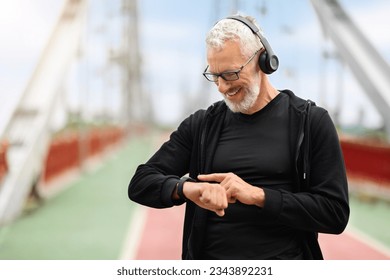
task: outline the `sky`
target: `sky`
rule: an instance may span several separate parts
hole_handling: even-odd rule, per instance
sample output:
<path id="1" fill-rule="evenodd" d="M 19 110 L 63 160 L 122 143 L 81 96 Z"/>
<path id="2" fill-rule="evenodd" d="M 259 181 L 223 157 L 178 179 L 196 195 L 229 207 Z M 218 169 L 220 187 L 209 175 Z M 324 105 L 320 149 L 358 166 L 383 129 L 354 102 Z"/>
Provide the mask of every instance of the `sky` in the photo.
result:
<path id="1" fill-rule="evenodd" d="M 366 112 L 363 122 L 366 126 L 371 127 L 380 126 L 380 117 L 369 100 L 362 91 L 347 67 L 343 67 L 336 61 L 326 61 L 320 56 L 323 51 L 333 52 L 334 48 L 329 40 L 325 40 L 316 15 L 309 1 L 286 1 L 282 0 L 264 1 L 238 1 L 238 10 L 242 13 L 255 16 L 280 60 L 280 69 L 269 77 L 278 89 L 290 88 L 297 94 L 305 98 L 309 98 L 326 107 L 330 111 L 336 110 L 340 90 L 338 84 L 338 77 L 342 74 L 344 81 L 342 90 L 350 93 L 343 95 L 343 109 L 340 121 L 347 125 L 352 124 L 357 121 L 361 110 Z M 145 31 L 143 52 L 145 61 L 144 69 L 146 73 L 158 73 L 157 81 L 152 91 L 158 91 L 164 102 L 158 101 L 162 108 L 171 108 L 170 104 L 176 103 L 182 91 L 183 84 L 193 91 L 193 95 L 202 95 L 217 100 L 221 97 L 214 87 L 208 93 L 204 92 L 206 80 L 200 75 L 206 64 L 204 54 L 204 38 L 207 31 L 217 20 L 231 14 L 233 1 L 196 1 L 197 5 L 192 5 L 186 9 L 186 4 L 194 1 L 166 1 L 167 5 L 158 9 L 153 8 L 158 1 L 141 1 L 141 20 Z M 387 13 L 390 9 L 389 3 L 385 1 L 343 1 L 342 3 L 353 18 L 386 57 L 390 61 L 389 47 L 390 41 L 385 27 L 390 25 Z M 174 76 L 169 70 L 160 76 L 161 65 L 169 65 L 176 71 Z M 326 96 L 322 96 L 324 79 L 327 84 Z M 178 73 L 182 76 L 183 83 L 176 82 L 180 77 Z M 171 114 L 172 122 L 176 117 Z M 156 34 L 155 30 L 162 30 Z M 150 36 L 146 34 L 155 34 Z"/>
<path id="2" fill-rule="evenodd" d="M 360 121 L 364 126 L 375 128 L 381 125 L 381 118 L 347 67 L 334 59 L 325 60 L 322 56 L 323 51 L 334 52 L 334 47 L 330 39 L 326 40 L 316 15 L 309 0 L 235 0 L 143 0 L 138 2 L 139 32 L 144 94 L 151 96 L 156 119 L 162 123 L 175 126 L 190 112 L 200 107 L 204 107 L 221 98 L 215 86 L 205 80 L 202 73 L 206 65 L 204 39 L 207 32 L 216 21 L 229 15 L 236 8 L 242 13 L 255 17 L 280 60 L 280 69 L 269 77 L 274 86 L 279 89 L 289 88 L 302 97 L 311 99 L 333 113 L 341 103 L 340 123 L 350 126 Z M 0 134 L 27 84 L 64 4 L 64 0 L 14 0 L 2 2 L 0 12 L 0 97 L 4 100 L 0 104 Z M 118 68 L 108 62 L 108 52 L 119 45 L 121 40 L 120 11 L 120 0 L 89 0 L 90 12 L 87 16 L 88 32 L 81 38 L 84 55 L 79 61 L 75 60 L 64 79 L 66 107 L 72 109 L 81 107 L 86 114 L 99 110 L 106 110 L 115 113 L 120 105 L 120 81 Z M 390 38 L 388 34 L 390 1 L 382 0 L 341 0 L 340 2 L 357 25 L 386 59 L 390 62 Z M 65 116 L 61 116 L 58 122 L 63 123 Z"/>

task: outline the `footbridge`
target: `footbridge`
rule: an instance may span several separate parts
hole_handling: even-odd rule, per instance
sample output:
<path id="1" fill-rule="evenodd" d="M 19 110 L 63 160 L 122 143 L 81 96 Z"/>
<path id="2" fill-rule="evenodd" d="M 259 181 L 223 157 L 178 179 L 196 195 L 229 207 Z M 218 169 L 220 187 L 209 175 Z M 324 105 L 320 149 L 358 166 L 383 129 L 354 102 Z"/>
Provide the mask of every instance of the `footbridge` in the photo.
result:
<path id="1" fill-rule="evenodd" d="M 48 42 L 24 92 L 21 97 L 13 113 L 5 130 L 1 136 L 7 141 L 7 161 L 8 171 L 0 184 L 0 225 L 16 218 L 22 209 L 26 199 L 32 188 L 39 180 L 43 170 L 45 158 L 47 153 L 51 138 L 50 122 L 53 117 L 55 105 L 60 97 L 60 86 L 63 81 L 64 75 L 68 69 L 79 48 L 81 32 L 84 25 L 87 8 L 87 0 L 67 0 L 64 4 L 60 18 L 56 24 Z"/>
<path id="2" fill-rule="evenodd" d="M 351 71 L 382 117 L 387 137 L 390 140 L 390 66 L 351 19 L 337 0 L 311 0 L 312 5 L 322 26 L 325 35 L 333 41 L 339 54 L 349 67 Z"/>

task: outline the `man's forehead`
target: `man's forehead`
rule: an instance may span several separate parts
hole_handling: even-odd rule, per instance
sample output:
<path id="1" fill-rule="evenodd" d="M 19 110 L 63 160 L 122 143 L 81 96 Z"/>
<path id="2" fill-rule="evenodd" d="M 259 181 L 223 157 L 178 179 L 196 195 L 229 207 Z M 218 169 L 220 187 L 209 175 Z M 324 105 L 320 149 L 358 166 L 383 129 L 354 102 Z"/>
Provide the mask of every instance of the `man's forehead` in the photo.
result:
<path id="1" fill-rule="evenodd" d="M 239 44 L 237 43 L 228 43 L 219 48 L 209 48 L 206 55 L 208 60 L 218 59 L 218 60 L 222 59 L 226 59 L 230 61 L 237 59 L 240 60 L 245 56 L 241 49 Z"/>

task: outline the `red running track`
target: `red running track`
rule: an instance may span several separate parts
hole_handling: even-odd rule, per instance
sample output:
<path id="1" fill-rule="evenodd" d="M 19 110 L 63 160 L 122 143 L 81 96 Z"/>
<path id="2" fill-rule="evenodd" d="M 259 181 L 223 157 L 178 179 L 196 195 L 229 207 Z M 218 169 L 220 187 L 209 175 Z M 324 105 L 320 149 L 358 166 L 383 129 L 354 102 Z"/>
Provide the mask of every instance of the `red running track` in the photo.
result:
<path id="1" fill-rule="evenodd" d="M 137 251 L 135 255 L 135 259 L 144 260 L 179 260 L 181 257 L 181 249 L 182 227 L 184 211 L 184 206 L 165 209 L 158 209 L 146 208 L 147 214 L 144 229 L 139 242 Z M 335 235 L 321 234 L 319 239 L 325 259 L 330 260 L 389 260 L 390 256 L 379 250 L 347 231 L 340 235 Z"/>

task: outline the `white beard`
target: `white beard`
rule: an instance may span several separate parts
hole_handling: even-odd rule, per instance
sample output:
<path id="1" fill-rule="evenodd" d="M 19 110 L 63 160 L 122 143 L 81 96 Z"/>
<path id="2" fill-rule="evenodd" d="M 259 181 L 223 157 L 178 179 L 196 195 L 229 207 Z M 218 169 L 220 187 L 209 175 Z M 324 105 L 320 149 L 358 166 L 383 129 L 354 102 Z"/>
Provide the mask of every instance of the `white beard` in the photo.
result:
<path id="1" fill-rule="evenodd" d="M 229 109 L 233 112 L 238 113 L 236 112 L 244 113 L 248 112 L 254 105 L 258 97 L 260 92 L 260 88 L 259 84 L 255 83 L 252 88 L 251 88 L 245 92 L 244 91 L 244 96 L 243 100 L 237 103 L 227 99 L 224 94 L 224 100 Z"/>

